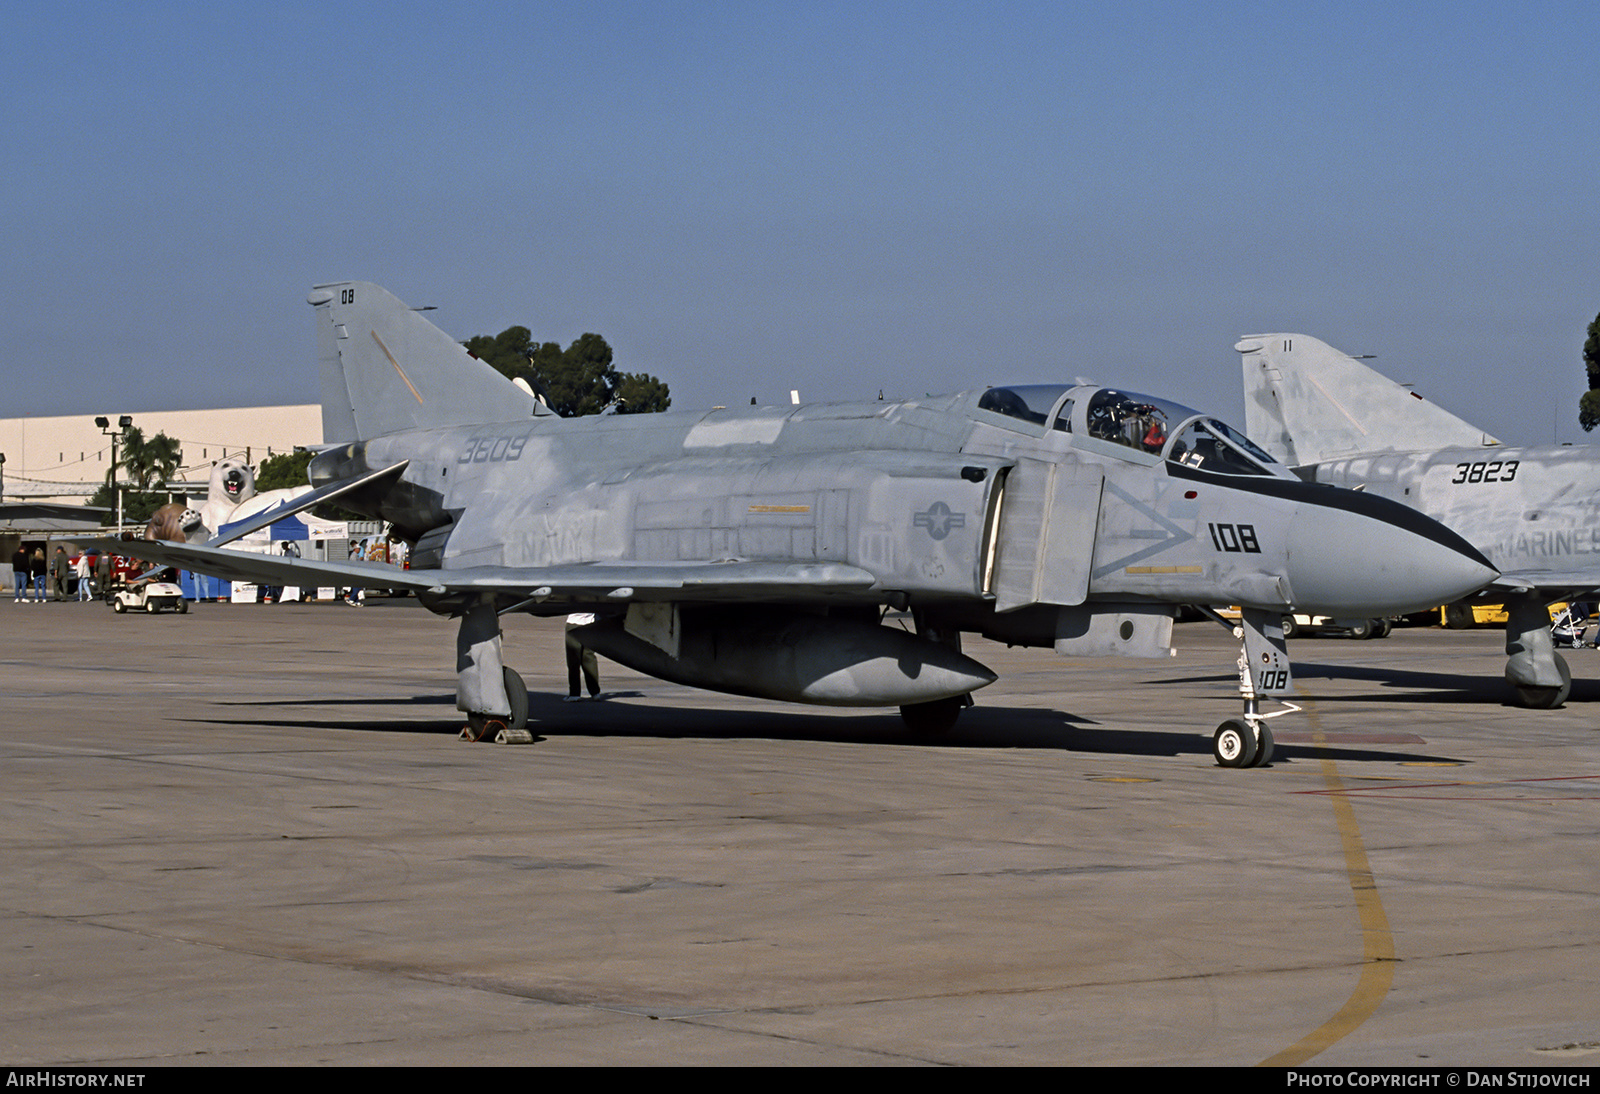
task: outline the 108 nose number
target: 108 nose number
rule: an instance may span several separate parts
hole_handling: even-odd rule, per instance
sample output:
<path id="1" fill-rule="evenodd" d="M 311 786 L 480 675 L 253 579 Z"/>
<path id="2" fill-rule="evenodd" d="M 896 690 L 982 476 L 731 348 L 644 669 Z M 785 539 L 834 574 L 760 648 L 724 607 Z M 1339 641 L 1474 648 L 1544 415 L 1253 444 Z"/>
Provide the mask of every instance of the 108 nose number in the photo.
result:
<path id="1" fill-rule="evenodd" d="M 1260 553 L 1261 550 L 1253 524 L 1208 523 L 1208 528 L 1214 547 L 1219 551 L 1231 553 Z"/>

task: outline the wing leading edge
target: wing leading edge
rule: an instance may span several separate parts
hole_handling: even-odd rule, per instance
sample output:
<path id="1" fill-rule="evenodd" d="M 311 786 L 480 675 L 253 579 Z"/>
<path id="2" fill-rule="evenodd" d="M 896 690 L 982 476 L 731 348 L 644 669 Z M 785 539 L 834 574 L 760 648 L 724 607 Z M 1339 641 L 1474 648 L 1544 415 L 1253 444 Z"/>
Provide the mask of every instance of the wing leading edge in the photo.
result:
<path id="1" fill-rule="evenodd" d="M 501 594 L 542 599 L 585 601 L 608 600 L 619 601 L 733 600 L 758 598 L 808 599 L 866 592 L 876 587 L 876 578 L 866 570 L 839 563 L 801 563 L 735 562 L 643 564 L 594 563 L 535 568 L 489 567 L 407 570 L 371 563 L 310 560 L 162 541 L 131 543 L 106 539 L 98 544 L 103 550 L 136 554 L 143 560 L 238 581 L 306 587 L 333 585 L 400 588 L 430 594 Z"/>

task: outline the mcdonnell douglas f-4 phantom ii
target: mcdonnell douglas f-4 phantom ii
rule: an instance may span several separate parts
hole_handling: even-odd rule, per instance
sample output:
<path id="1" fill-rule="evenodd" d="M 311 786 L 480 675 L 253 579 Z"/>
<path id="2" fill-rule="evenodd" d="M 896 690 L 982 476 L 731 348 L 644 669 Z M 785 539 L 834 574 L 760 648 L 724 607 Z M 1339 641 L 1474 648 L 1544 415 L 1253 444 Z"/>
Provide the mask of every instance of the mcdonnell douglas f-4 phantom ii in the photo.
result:
<path id="1" fill-rule="evenodd" d="M 1308 481 L 1358 489 L 1406 504 L 1444 523 L 1473 542 L 1502 572 L 1494 587 L 1507 608 L 1505 675 L 1523 706 L 1542 708 L 1560 706 L 1570 693 L 1571 675 L 1565 660 L 1554 650 L 1547 605 L 1588 596 L 1600 587 L 1600 459 L 1591 448 L 1557 447 L 1512 448 L 1322 341 L 1300 334 L 1247 335 L 1236 346 L 1243 360 L 1247 431 L 1274 455 Z"/>
<path id="2" fill-rule="evenodd" d="M 1217 760 L 1230 767 L 1265 762 L 1273 746 L 1258 699 L 1288 693 L 1292 682 L 1279 622 L 1289 608 L 1374 617 L 1465 596 L 1496 576 L 1490 563 L 1458 535 L 1388 499 L 1301 482 L 1225 423 L 1165 401 L 1092 385 L 1019 385 L 902 402 L 737 408 L 561 419 L 376 284 L 344 281 L 312 291 L 322 375 L 325 447 L 311 463 L 312 492 L 293 502 L 294 511 L 328 498 L 387 522 L 411 545 L 412 571 L 384 574 L 380 584 L 412 588 L 430 610 L 458 618 L 458 703 L 473 737 L 526 724 L 526 688 L 501 662 L 500 614 L 594 612 L 598 620 L 578 632 L 583 645 L 636 670 L 691 686 L 772 699 L 840 706 L 898 706 L 913 731 L 943 730 L 995 674 L 960 650 L 963 631 L 1071 655 L 1168 657 L 1175 605 L 1242 605 L 1240 685 L 1246 711 L 1216 731 Z M 359 565 L 233 553 L 213 542 L 140 546 L 150 561 L 271 584 L 369 584 L 372 571 Z M 910 611 L 915 633 L 881 624 L 887 608 Z M 285 513 L 281 508 L 229 530 L 235 536 Z"/>

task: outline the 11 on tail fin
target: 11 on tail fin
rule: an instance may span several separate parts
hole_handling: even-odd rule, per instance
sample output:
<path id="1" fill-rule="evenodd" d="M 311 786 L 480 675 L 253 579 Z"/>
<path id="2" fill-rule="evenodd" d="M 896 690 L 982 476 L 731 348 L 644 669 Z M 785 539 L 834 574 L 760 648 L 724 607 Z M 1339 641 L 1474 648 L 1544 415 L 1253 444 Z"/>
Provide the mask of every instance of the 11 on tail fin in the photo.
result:
<path id="1" fill-rule="evenodd" d="M 1242 354 L 1247 434 L 1285 465 L 1301 466 L 1354 455 L 1496 445 L 1501 442 L 1350 356 L 1316 339 L 1299 333 L 1247 335 L 1234 347 Z"/>
<path id="2" fill-rule="evenodd" d="M 322 378 L 324 443 L 340 443 L 414 429 L 523 420 L 534 414 L 534 399 L 491 367 L 469 355 L 460 344 L 381 287 L 367 282 L 341 282 L 316 286 L 306 300 L 315 308 L 318 352 Z"/>

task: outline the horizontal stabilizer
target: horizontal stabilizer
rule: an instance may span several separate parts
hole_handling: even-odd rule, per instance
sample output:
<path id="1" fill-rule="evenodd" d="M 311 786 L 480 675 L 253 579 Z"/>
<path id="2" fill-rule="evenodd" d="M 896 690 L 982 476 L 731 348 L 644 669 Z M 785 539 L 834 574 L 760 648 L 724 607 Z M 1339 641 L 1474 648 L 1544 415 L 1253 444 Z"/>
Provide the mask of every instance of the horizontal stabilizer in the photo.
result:
<path id="1" fill-rule="evenodd" d="M 1247 335 L 1235 347 L 1242 355 L 1247 435 L 1288 466 L 1302 466 L 1355 455 L 1497 445 L 1501 442 L 1359 361 L 1312 337 L 1291 333 Z"/>
<path id="2" fill-rule="evenodd" d="M 324 502 L 333 500 L 357 489 L 396 480 L 408 465 L 409 461 L 403 462 L 354 478 L 332 483 L 300 495 L 240 521 L 226 524 L 217 535 L 204 543 L 206 547 L 221 547 L 287 517 L 295 515 Z"/>

